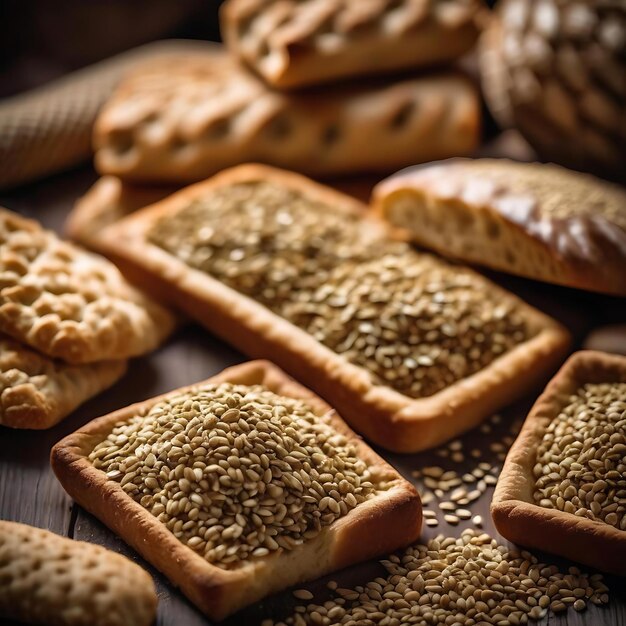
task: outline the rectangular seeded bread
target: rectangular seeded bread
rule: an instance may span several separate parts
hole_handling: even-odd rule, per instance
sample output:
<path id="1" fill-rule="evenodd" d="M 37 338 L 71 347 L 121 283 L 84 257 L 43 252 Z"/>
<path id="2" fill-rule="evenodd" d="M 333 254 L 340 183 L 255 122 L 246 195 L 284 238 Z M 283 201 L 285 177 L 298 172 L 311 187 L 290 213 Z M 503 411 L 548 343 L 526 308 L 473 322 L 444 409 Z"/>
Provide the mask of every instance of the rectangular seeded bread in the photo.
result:
<path id="1" fill-rule="evenodd" d="M 145 353 L 156 348 L 174 327 L 174 320 L 169 312 L 129 284 L 114 265 L 104 258 L 94 255 L 58 238 L 53 232 L 45 230 L 36 222 L 0 208 L 0 331 L 25 344 L 51 357 L 75 364 L 106 360 L 119 360 Z"/>
<path id="2" fill-rule="evenodd" d="M 350 430 L 330 406 L 267 362 L 249 362 L 226 370 L 204 382 L 130 406 L 93 421 L 55 446 L 52 453 L 52 466 L 63 486 L 81 505 L 98 517 L 160 570 L 206 614 L 217 620 L 278 590 L 406 545 L 419 536 L 421 525 L 421 504 L 416 490 Z M 168 419 L 168 413 L 181 416 L 176 433 L 181 435 L 195 403 L 201 408 L 200 401 L 187 402 L 184 414 L 159 408 L 159 403 L 169 398 L 173 402 L 183 403 L 187 393 L 198 394 L 210 384 L 219 385 L 223 383 L 248 386 L 259 385 L 282 398 L 293 398 L 306 404 L 319 421 L 331 427 L 334 437 L 344 438 L 364 463 L 376 489 L 370 496 L 291 549 L 275 548 L 229 566 L 212 562 L 190 546 L 194 537 L 179 540 L 163 522 L 125 491 L 129 487 L 125 476 L 120 482 L 107 478 L 117 473 L 97 470 L 88 457 L 115 427 L 138 415 L 145 416 L 156 405 L 158 419 Z M 207 482 L 220 471 L 219 487 L 205 485 L 191 472 L 192 485 L 180 485 L 204 503 L 204 496 L 215 498 L 214 489 L 227 491 L 237 479 L 236 468 L 242 467 L 250 477 L 250 471 L 266 457 L 265 471 L 280 481 L 280 467 L 287 473 L 284 458 L 291 451 L 293 464 L 300 438 L 292 432 L 289 452 L 267 436 L 267 454 L 255 444 L 256 458 L 252 465 L 243 465 L 244 458 L 253 458 L 247 453 L 241 453 L 229 479 L 222 462 L 199 469 Z M 267 431 L 253 424 L 255 435 L 248 426 L 252 409 L 248 408 L 245 419 L 240 412 L 235 427 L 246 431 L 232 448 L 221 446 L 230 455 L 251 445 L 248 438 Z M 261 504 L 244 501 L 243 506 L 254 506 L 239 523 L 247 534 L 248 524 L 253 522 L 258 529 L 269 512 L 274 517 L 280 515 L 280 505 L 266 511 Z M 169 445 L 166 457 L 150 459 L 137 449 L 134 477 L 164 459 L 169 465 L 176 451 Z M 203 454 L 214 460 L 220 452 L 218 438 L 208 433 L 201 420 L 194 428 L 194 439 L 208 436 L 213 445 L 205 444 Z M 318 459 L 320 473 L 328 470 L 327 461 Z M 307 462 L 302 462 L 302 472 L 312 472 Z M 325 510 L 322 501 L 312 514 Z M 221 413 L 219 425 L 227 419 L 226 413 Z M 201 515 L 189 515 L 190 520 L 202 519 Z M 219 423 L 211 410 L 208 418 Z M 169 504 L 162 512 L 174 513 Z M 231 536 L 227 539 L 234 545 L 238 541 Z M 272 535 L 281 542 L 283 535 Z M 263 491 L 254 498 L 261 500 Z M 344 445 L 337 441 L 332 447 Z M 152 445 L 149 438 L 144 446 Z"/>
<path id="3" fill-rule="evenodd" d="M 96 395 L 116 382 L 126 371 L 126 361 L 105 361 L 82 365 L 71 365 L 47 357 L 9 338 L 0 335 L 0 425 L 26 429 L 43 429 L 52 427 L 86 400 Z"/>
<path id="4" fill-rule="evenodd" d="M 251 161 L 260 161 L 317 176 L 334 176 L 381 172 L 386 173 L 417 162 L 468 154 L 476 147 L 479 135 L 480 109 L 477 89 L 464 76 L 449 72 L 431 76 L 374 81 L 332 89 L 290 95 L 274 92 L 224 52 L 180 55 L 144 67 L 124 80 L 100 114 L 94 129 L 95 159 L 97 171 L 130 181 L 160 184 L 196 182 L 225 168 Z"/>
<path id="5" fill-rule="evenodd" d="M 562 427 L 555 431 L 556 444 L 579 441 L 579 450 L 585 454 L 605 474 L 604 489 L 611 488 L 614 502 L 618 502 L 619 494 L 625 487 L 625 474 L 612 469 L 624 464 L 626 457 L 626 357 L 591 351 L 582 351 L 571 356 L 535 403 L 507 457 L 496 487 L 491 507 L 492 517 L 499 532 L 510 541 L 554 553 L 600 569 L 622 575 L 626 575 L 626 527 L 619 528 L 619 518 L 624 519 L 624 501 L 622 496 L 621 512 L 617 504 L 617 526 L 610 525 L 601 519 L 593 519 L 556 508 L 549 508 L 536 503 L 534 496 L 536 481 L 534 470 L 538 462 L 537 455 L 549 426 L 572 401 L 585 385 L 620 385 L 621 411 L 621 428 L 613 428 L 602 443 L 597 440 L 592 446 L 575 437 L 581 430 L 580 425 L 570 432 Z M 574 487 L 573 495 L 579 498 L 584 481 L 585 468 L 572 469 L 573 458 L 567 466 L 560 458 L 554 468 L 547 467 L 558 475 L 565 471 Z M 606 416 L 609 408 L 596 400 L 589 410 L 597 410 Z M 582 501 L 585 509 L 589 503 L 586 499 Z M 608 472 L 617 474 L 609 479 Z"/>
<path id="6" fill-rule="evenodd" d="M 154 622 L 158 600 L 154 584 L 148 573 L 127 558 L 93 544 L 71 540 L 42 529 L 7 521 L 0 521 L 0 617 L 30 624 L 42 624 L 60 626 L 148 626 Z"/>
<path id="7" fill-rule="evenodd" d="M 98 251 L 100 235 L 103 229 L 133 212 L 163 199 L 176 191 L 178 187 L 139 185 L 125 182 L 114 176 L 103 176 L 81 197 L 77 201 L 68 215 L 65 225 L 65 233 L 71 239 L 78 242 L 91 249 Z M 370 197 L 372 189 L 380 179 L 376 177 L 361 177 L 335 180 L 330 184 L 336 189 L 364 201 Z"/>
<path id="8" fill-rule="evenodd" d="M 522 163 L 501 159 L 453 159 L 448 161 L 402 171 L 379 184 L 374 191 L 374 204 L 378 213 L 397 227 L 405 229 L 416 243 L 435 250 L 446 256 L 543 281 L 618 295 L 626 295 L 626 192 L 617 186 L 593 177 L 550 164 Z"/>
<path id="9" fill-rule="evenodd" d="M 484 6 L 481 0 L 407 0 L 401 3 L 385 0 L 352 2 L 340 0 L 228 0 L 221 10 L 221 31 L 229 49 L 238 55 L 271 85 L 282 88 L 302 87 L 353 76 L 381 73 L 412 67 L 423 67 L 456 59 L 470 49 L 478 35 L 478 18 Z"/>
<path id="10" fill-rule="evenodd" d="M 558 366 L 568 346 L 568 334 L 560 325 L 469 269 L 452 265 L 391 239 L 383 221 L 363 217 L 364 208 L 359 202 L 298 175 L 261 166 L 237 167 L 140 211 L 103 231 L 102 246 L 134 278 L 188 313 L 212 331 L 251 356 L 270 358 L 334 405 L 357 431 L 387 449 L 410 452 L 432 447 L 478 424 L 487 415 L 539 384 Z"/>

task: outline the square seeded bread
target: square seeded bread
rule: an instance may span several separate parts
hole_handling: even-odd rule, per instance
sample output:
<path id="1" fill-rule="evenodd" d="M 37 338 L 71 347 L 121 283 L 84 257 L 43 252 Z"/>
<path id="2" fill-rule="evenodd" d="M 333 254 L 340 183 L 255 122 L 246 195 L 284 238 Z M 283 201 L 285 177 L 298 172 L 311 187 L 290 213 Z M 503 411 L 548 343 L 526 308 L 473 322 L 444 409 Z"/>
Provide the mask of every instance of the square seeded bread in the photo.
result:
<path id="1" fill-rule="evenodd" d="M 354 2 L 343 0 L 228 0 L 222 7 L 220 19 L 223 37 L 229 49 L 247 63 L 270 85 L 281 88 L 290 88 L 314 85 L 352 76 L 383 73 L 408 68 L 435 65 L 454 60 L 469 50 L 479 35 L 479 18 L 485 8 L 482 0 L 407 0 L 400 2 L 381 0 Z"/>
<path id="2" fill-rule="evenodd" d="M 413 452 L 435 446 L 477 425 L 483 418 L 541 384 L 559 365 L 566 352 L 570 335 L 557 323 L 469 269 L 454 266 L 393 239 L 384 222 L 364 215 L 360 202 L 294 174 L 255 164 L 229 170 L 203 183 L 188 188 L 105 229 L 101 239 L 102 249 L 144 286 L 179 307 L 222 338 L 254 358 L 270 358 L 334 405 L 357 432 L 391 451 Z M 334 300 L 327 284 L 355 299 L 353 304 Z M 376 327 L 366 322 L 384 317 L 387 326 L 376 336 Z M 392 295 L 380 296 L 388 284 L 398 285 Z M 372 358 L 368 344 L 385 350 Z M 239 210 L 251 212 L 240 218 Z"/>
<path id="3" fill-rule="evenodd" d="M 252 161 L 258 161 L 323 177 L 389 172 L 418 162 L 470 154 L 479 141 L 480 106 L 477 88 L 465 77 L 452 71 L 418 77 L 385 79 L 297 94 L 276 93 L 224 51 L 173 56 L 146 66 L 128 76 L 119 86 L 100 114 L 94 128 L 95 163 L 99 173 L 114 175 L 128 181 L 158 184 L 181 184 L 199 181 L 225 168 Z"/>
<path id="4" fill-rule="evenodd" d="M 535 403 L 507 457 L 498 481 L 491 506 L 492 517 L 499 532 L 510 541 L 560 555 L 605 571 L 626 575 L 626 530 L 611 525 L 599 519 L 591 519 L 563 510 L 541 506 L 534 500 L 535 483 L 534 468 L 537 462 L 537 451 L 551 422 L 561 414 L 586 384 L 619 384 L 626 390 L 626 357 L 591 351 L 582 351 L 571 356 Z M 626 457 L 625 430 L 622 425 L 621 431 L 613 430 L 616 441 L 621 438 L 622 444 L 612 442 L 609 438 L 597 448 L 602 454 L 599 465 L 607 467 L 624 463 Z M 612 479 L 612 489 L 624 489 L 624 472 L 620 478 Z M 622 423 L 626 418 L 626 392 L 622 396 Z M 607 407 L 596 403 L 594 410 L 606 411 Z M 564 431 L 557 438 L 573 437 Z M 621 487 L 614 484 L 621 480 Z M 624 515 L 622 504 L 622 520 Z"/>
<path id="5" fill-rule="evenodd" d="M 61 240 L 53 232 L 45 230 L 36 222 L 0 207 L 0 332 L 51 357 L 75 364 L 107 360 L 121 360 L 154 350 L 174 328 L 174 318 L 168 311 L 129 284 L 114 265 L 104 258 L 87 252 L 72 244 Z"/>
<path id="6" fill-rule="evenodd" d="M 0 617 L 30 624 L 47 624 L 59 626 L 148 626 L 154 622 L 158 600 L 154 584 L 148 573 L 127 558 L 99 546 L 62 537 L 45 530 L 14 522 L 0 521 Z"/>
<path id="7" fill-rule="evenodd" d="M 71 365 L 45 356 L 7 337 L 0 335 L 0 425 L 23 429 L 43 429 L 52 427 L 81 404 L 110 386 L 126 372 L 126 362 L 122 360 L 116 361 L 104 361 L 82 365 Z"/>
<path id="8" fill-rule="evenodd" d="M 405 229 L 416 243 L 450 257 L 543 281 L 589 290 L 624 296 L 626 291 L 626 191 L 614 184 L 551 164 L 523 163 L 500 159 L 453 159 L 441 163 L 404 170 L 382 182 L 374 189 L 373 202 L 377 212 L 395 226 Z"/>
<path id="9" fill-rule="evenodd" d="M 219 620 L 245 606 L 281 589 L 407 545 L 419 536 L 421 527 L 421 503 L 415 488 L 350 430 L 330 406 L 268 362 L 258 361 L 235 366 L 203 382 L 125 408 L 95 420 L 58 443 L 52 451 L 52 466 L 63 487 L 79 504 L 98 517 L 178 586 L 209 617 Z M 356 448 L 356 453 L 367 465 L 375 485 L 384 486 L 312 537 L 290 550 L 281 549 L 241 562 L 229 569 L 213 564 L 174 536 L 166 526 L 124 491 L 120 483 L 108 479 L 107 474 L 93 466 L 88 457 L 95 447 L 107 437 L 114 427 L 138 415 L 145 416 L 154 405 L 167 398 L 198 390 L 208 383 L 227 383 L 239 385 L 260 385 L 280 396 L 302 400 L 324 422 Z"/>

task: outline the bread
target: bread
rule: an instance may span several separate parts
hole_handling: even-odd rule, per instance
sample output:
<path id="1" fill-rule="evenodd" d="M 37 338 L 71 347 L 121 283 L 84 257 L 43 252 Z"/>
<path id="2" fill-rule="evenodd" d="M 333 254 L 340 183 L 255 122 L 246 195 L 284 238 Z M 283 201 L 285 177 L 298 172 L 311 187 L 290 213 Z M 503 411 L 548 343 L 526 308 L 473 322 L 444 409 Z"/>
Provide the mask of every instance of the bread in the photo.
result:
<path id="1" fill-rule="evenodd" d="M 9 338 L 0 335 L 0 425 L 25 429 L 43 429 L 52 427 L 81 404 L 110 386 L 126 372 L 126 361 L 105 361 L 79 366 L 67 364 L 42 355 Z"/>
<path id="2" fill-rule="evenodd" d="M 126 181 L 161 184 L 180 184 L 202 180 L 224 168 L 250 161 L 260 161 L 320 177 L 372 173 L 388 173 L 400 167 L 427 160 L 469 154 L 478 143 L 480 114 L 477 90 L 467 79 L 454 73 L 380 81 L 291 95 L 274 92 L 225 53 L 203 53 L 160 61 L 135 73 L 122 82 L 98 118 L 94 131 L 96 169 L 103 175 L 115 175 Z"/>
<path id="3" fill-rule="evenodd" d="M 129 285 L 111 263 L 58 239 L 54 233 L 42 229 L 41 225 L 0 208 L 0 331 L 47 355 L 73 364 L 107 360 L 119 360 L 145 353 L 157 347 L 173 328 L 174 318 L 163 308 Z"/>
<path id="4" fill-rule="evenodd" d="M 127 183 L 114 176 L 103 176 L 78 200 L 68 215 L 65 225 L 65 233 L 71 239 L 93 250 L 98 251 L 99 237 L 104 228 L 139 209 L 163 199 L 178 189 L 177 187 L 138 185 Z M 333 180 L 332 186 L 347 194 L 355 197 L 363 201 L 367 201 L 375 184 L 380 181 L 378 177 L 361 177 L 356 178 Z"/>
<path id="5" fill-rule="evenodd" d="M 219 336 L 253 357 L 268 357 L 332 403 L 354 429 L 388 450 L 411 452 L 432 447 L 476 425 L 488 414 L 529 390 L 557 367 L 567 348 L 568 334 L 560 325 L 468 269 L 456 267 L 391 240 L 383 222 L 363 217 L 364 207 L 359 202 L 298 175 L 251 164 L 227 171 L 205 182 L 186 189 L 105 229 L 100 243 L 122 268 L 148 289 L 175 304 Z M 390 296 L 380 290 L 396 289 Z"/>
<path id="6" fill-rule="evenodd" d="M 481 0 L 410 0 L 400 3 L 387 0 L 375 0 L 367 2 L 349 2 L 345 0 L 269 0 L 228 0 L 221 9 L 221 30 L 228 48 L 251 66 L 270 85 L 281 88 L 290 88 L 314 85 L 352 76 L 382 73 L 412 67 L 423 67 L 454 60 L 469 50 L 478 36 L 478 18 L 485 7 Z"/>
<path id="7" fill-rule="evenodd" d="M 548 4 L 542 0 L 500 0 L 480 40 L 479 51 L 480 71 L 484 94 L 490 110 L 502 127 L 516 128 L 533 147 L 544 161 L 552 161 L 568 167 L 593 172 L 599 176 L 623 182 L 626 153 L 626 82 L 624 78 L 626 71 L 625 49 L 626 9 L 622 1 L 601 2 L 591 1 L 573 3 L 568 0 L 553 0 Z"/>
<path id="8" fill-rule="evenodd" d="M 575 354 L 568 360 L 535 403 L 507 457 L 496 487 L 491 507 L 492 516 L 497 529 L 504 537 L 516 543 L 558 554 L 601 570 L 626 575 L 626 535 L 623 499 L 621 507 L 622 529 L 596 519 L 591 519 L 563 510 L 541 506 L 535 502 L 533 495 L 535 484 L 534 470 L 537 454 L 547 429 L 584 385 L 598 383 L 621 384 L 626 389 L 626 357 L 590 351 L 583 351 Z M 613 428 L 611 438 L 597 439 L 592 450 L 589 446 L 583 449 L 591 455 L 596 451 L 601 453 L 601 463 L 606 469 L 624 460 L 625 429 L 622 424 L 621 429 Z M 614 488 L 615 479 L 610 479 L 613 499 L 617 499 L 616 490 L 623 489 L 624 477 L 622 472 L 621 487 Z M 559 430 L 558 435 L 562 441 L 565 436 L 573 437 L 565 430 Z M 584 481 L 580 477 L 572 480 L 580 481 L 577 488 L 582 488 Z M 626 395 L 622 395 L 622 408 L 626 410 L 624 402 Z M 621 453 L 617 442 L 622 437 Z"/>
<path id="9" fill-rule="evenodd" d="M 87 191 L 85 195 L 79 198 L 70 212 L 65 223 L 65 233 L 71 239 L 89 248 L 97 250 L 97 241 L 102 230 L 106 227 L 138 209 L 163 199 L 175 191 L 177 187 L 145 186 L 128 184 L 113 176 L 103 176 Z"/>
<path id="10" fill-rule="evenodd" d="M 356 436 L 327 404 L 267 362 L 250 362 L 227 369 L 209 380 L 125 408 L 98 419 L 58 443 L 52 451 L 52 468 L 68 493 L 128 542 L 184 592 L 208 617 L 218 620 L 278 590 L 403 546 L 418 538 L 421 525 L 421 504 L 415 488 Z M 315 531 L 297 545 L 282 549 L 275 541 L 264 544 L 275 546 L 228 565 L 217 557 L 205 558 L 196 533 L 189 538 L 178 523 L 169 530 L 164 515 L 174 515 L 174 509 L 161 494 L 172 494 L 177 483 L 167 483 L 156 502 L 163 503 L 151 512 L 130 495 L 128 473 L 121 479 L 117 470 L 106 472 L 96 468 L 89 458 L 104 459 L 110 448 L 97 448 L 114 428 L 140 415 L 139 428 L 149 419 L 165 420 L 175 414 L 177 441 L 168 444 L 167 433 L 160 440 L 170 451 L 154 460 L 156 452 L 152 438 L 144 440 L 147 455 L 134 470 L 129 482 L 154 467 L 160 480 L 167 481 L 168 475 L 187 479 L 190 464 L 178 474 L 176 446 L 181 444 L 185 425 L 195 419 L 191 438 L 208 442 L 190 454 L 201 474 L 183 486 L 192 502 L 202 502 L 199 514 L 182 514 L 189 520 L 202 519 L 202 514 L 219 515 L 211 502 L 221 501 L 220 509 L 234 516 L 243 532 L 233 538 L 232 524 L 216 525 L 225 515 L 207 523 L 212 525 L 209 534 L 230 528 L 228 541 L 223 533 L 222 557 L 227 544 L 236 550 L 250 540 L 250 528 L 260 528 L 280 542 L 287 538 L 289 524 L 277 529 L 273 521 L 288 510 L 273 490 L 276 478 L 291 493 L 315 494 L 314 485 L 303 493 L 304 474 L 314 478 L 310 463 L 321 463 L 316 471 L 335 472 L 338 466 L 331 451 L 348 444 L 365 466 L 375 488 L 370 497 Z M 332 432 L 333 442 L 327 441 L 319 458 L 300 454 L 301 435 L 290 426 L 283 431 L 292 439 L 287 452 L 268 433 L 267 426 L 254 425 L 252 401 L 241 387 L 230 391 L 229 401 L 241 393 L 239 403 L 228 404 L 237 414 L 235 428 L 248 434 L 238 436 L 235 446 L 221 446 L 226 456 L 237 455 L 237 466 L 247 473 L 238 478 L 232 461 L 215 463 L 220 453 L 221 440 L 198 415 L 204 399 L 215 396 L 221 385 L 228 383 L 251 389 L 260 385 L 286 403 L 293 398 L 314 413 L 317 433 L 322 426 Z M 247 495 L 256 499 L 235 505 L 230 495 L 234 485 L 249 479 L 256 482 L 245 488 Z M 233 416 L 210 411 L 206 414 L 221 434 L 229 432 L 226 420 Z M 300 479 L 294 488 L 292 471 L 286 460 L 289 451 L 291 464 L 302 458 Z M 322 501 L 307 513 L 315 517 L 329 510 Z M 270 483 L 260 492 L 256 480 L 268 471 Z M 303 506 L 301 494 L 289 507 L 301 512 Z M 265 443 L 258 447 L 259 432 L 266 433 Z M 346 461 L 343 479 L 352 481 Z M 166 458 L 165 470 L 158 468 L 158 459 Z M 142 500 L 150 491 L 146 488 L 136 495 Z M 293 414 L 285 403 L 283 416 Z M 251 460 L 250 448 L 256 452 L 256 462 Z M 329 472 L 323 480 L 336 480 Z M 275 499 L 271 506 L 264 493 Z M 177 413 L 175 406 L 182 406 L 184 413 Z"/>
<path id="11" fill-rule="evenodd" d="M 403 171 L 379 184 L 374 191 L 374 203 L 378 212 L 395 226 L 406 229 L 415 242 L 453 258 L 552 283 L 626 296 L 626 192 L 616 185 L 553 165 L 484 159 L 471 160 L 459 159 Z"/>
<path id="12" fill-rule="evenodd" d="M 13 522 L 0 521 L 0 617 L 31 624 L 44 624 L 50 626 L 148 626 L 153 623 L 156 615 L 157 597 L 153 581 L 145 571 L 125 557 L 90 543 L 74 541 L 41 529 Z"/>

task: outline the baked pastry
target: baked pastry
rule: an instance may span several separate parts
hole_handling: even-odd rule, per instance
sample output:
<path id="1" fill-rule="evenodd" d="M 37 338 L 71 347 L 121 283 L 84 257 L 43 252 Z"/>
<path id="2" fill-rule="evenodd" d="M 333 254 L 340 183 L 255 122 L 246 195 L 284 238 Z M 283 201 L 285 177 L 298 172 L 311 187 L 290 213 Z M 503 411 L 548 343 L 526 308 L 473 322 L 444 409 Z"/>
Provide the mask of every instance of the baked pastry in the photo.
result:
<path id="1" fill-rule="evenodd" d="M 225 53 L 204 53 L 163 60 L 133 74 L 122 82 L 100 115 L 95 126 L 95 164 L 100 173 L 115 175 L 126 181 L 163 184 L 199 181 L 227 167 L 251 161 L 261 161 L 318 176 L 334 176 L 381 172 L 386 173 L 417 162 L 468 154 L 476 147 L 479 135 L 480 109 L 477 91 L 468 79 L 455 73 L 380 81 L 291 95 L 274 92 Z"/>
<path id="2" fill-rule="evenodd" d="M 128 284 L 117 269 L 107 260 L 84 251 L 67 242 L 59 240 L 55 234 L 45 230 L 37 223 L 0 208 L 0 331 L 49 356 L 75 364 L 106 360 L 119 360 L 145 353 L 157 347 L 173 328 L 174 318 L 163 308 Z"/>
<path id="3" fill-rule="evenodd" d="M 65 233 L 70 238 L 97 252 L 100 234 L 104 228 L 135 211 L 163 199 L 179 188 L 173 187 L 138 185 L 124 182 L 115 176 L 103 176 L 77 201 L 68 216 L 65 225 Z M 367 201 L 375 184 L 380 180 L 376 177 L 361 177 L 357 178 L 333 180 L 331 184 L 334 188 L 363 201 Z"/>
<path id="4" fill-rule="evenodd" d="M 74 541 L 41 529 L 14 522 L 0 521 L 0 617 L 26 623 L 68 626 L 150 626 L 156 617 L 157 597 L 153 581 L 145 571 L 125 557 L 90 543 Z"/>
<path id="5" fill-rule="evenodd" d="M 109 255 L 137 280 L 249 355 L 270 358 L 328 400 L 357 431 L 387 449 L 410 452 L 432 447 L 476 425 L 490 413 L 530 389 L 559 364 L 567 348 L 568 334 L 561 326 L 469 269 L 452 265 L 391 239 L 383 221 L 363 217 L 364 207 L 359 202 L 298 175 L 262 166 L 249 165 L 229 170 L 124 219 L 104 231 L 100 242 Z"/>
<path id="6" fill-rule="evenodd" d="M 624 162 L 626 158 L 626 82 L 624 78 L 626 71 L 626 8 L 622 0 L 572 2 L 568 0 L 499 0 L 489 26 L 482 35 L 480 46 L 480 69 L 487 104 L 501 126 L 517 128 L 543 159 L 578 169 L 593 171 L 600 176 L 624 181 Z"/>
<path id="7" fill-rule="evenodd" d="M 380 214 L 395 226 L 406 229 L 415 242 L 446 255 L 499 270 L 557 284 L 626 296 L 626 191 L 607 182 L 553 165 L 484 159 L 458 159 L 403 171 L 380 183 L 374 191 L 374 204 Z"/>
<path id="8" fill-rule="evenodd" d="M 591 351 L 583 351 L 575 354 L 568 360 L 535 403 L 508 455 L 496 487 L 491 507 L 494 523 L 501 534 L 512 542 L 555 553 L 600 569 L 622 575 L 626 574 L 626 507 L 623 496 L 626 485 L 626 357 Z"/>
<path id="9" fill-rule="evenodd" d="M 366 2 L 352 2 L 340 0 L 228 0 L 222 7 L 220 18 L 222 35 L 229 49 L 252 67 L 270 85 L 282 88 L 309 86 L 353 76 L 382 73 L 412 67 L 422 67 L 454 60 L 469 50 L 476 40 L 479 32 L 479 17 L 485 8 L 482 0 L 408 0 L 404 2 L 377 0 Z"/>
<path id="10" fill-rule="evenodd" d="M 206 381 L 131 406 L 98 419 L 61 441 L 52 451 L 52 467 L 65 489 L 84 507 L 93 513 L 157 567 L 212 619 L 218 620 L 273 592 L 405 545 L 419 537 L 421 526 L 421 503 L 415 488 L 356 436 L 327 404 L 266 361 L 237 365 Z"/>
<path id="11" fill-rule="evenodd" d="M 64 363 L 42 355 L 7 337 L 0 335 L 0 425 L 25 429 L 43 429 L 52 427 L 86 400 L 96 395 L 116 382 L 126 372 L 126 362 L 122 360 L 116 361 L 105 361 L 78 366 Z"/>

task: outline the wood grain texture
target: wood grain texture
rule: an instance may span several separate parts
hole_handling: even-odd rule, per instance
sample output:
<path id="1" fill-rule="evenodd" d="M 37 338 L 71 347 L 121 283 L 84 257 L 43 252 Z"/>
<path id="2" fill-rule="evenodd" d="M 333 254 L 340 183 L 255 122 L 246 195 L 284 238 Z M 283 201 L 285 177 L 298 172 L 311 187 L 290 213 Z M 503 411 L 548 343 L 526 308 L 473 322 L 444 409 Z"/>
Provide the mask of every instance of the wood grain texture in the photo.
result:
<path id="1" fill-rule="evenodd" d="M 18 431 L 0 428 L 0 518 L 28 523 L 79 539 L 94 542 L 126 555 L 143 566 L 154 576 L 160 598 L 157 626 L 210 626 L 209 622 L 160 575 L 98 521 L 72 504 L 52 474 L 48 460 L 50 449 L 58 440 L 94 418 L 126 405 L 205 378 L 228 366 L 244 360 L 242 356 L 197 326 L 182 328 L 163 348 L 150 356 L 132 361 L 127 375 L 107 392 L 91 400 L 51 430 L 38 432 Z M 491 274 L 491 278 L 514 290 L 533 304 L 563 321 L 574 333 L 579 345 L 589 329 L 620 318 L 625 319 L 623 301 Z M 86 169 L 51 179 L 0 199 L 0 204 L 36 218 L 60 232 L 63 220 L 75 198 L 86 190 L 95 179 L 93 171 Z M 604 608 L 592 606 L 583 614 L 571 610 L 560 616 L 548 615 L 539 626 L 626 626 L 626 580 L 607 576 L 611 599 L 609 606 Z M 225 622 L 228 626 L 255 624 L 268 617 L 279 619 L 288 616 L 297 602 L 289 592 L 284 592 L 248 608 Z M 329 579 L 337 580 L 342 587 L 349 587 L 366 582 L 383 571 L 377 562 L 368 562 L 305 585 L 315 593 L 316 601 L 327 599 L 329 593 L 324 585 Z M 429 465 L 454 466 L 433 451 L 416 455 L 401 456 L 378 451 L 412 481 L 411 470 Z M 483 517 L 485 530 L 497 537 L 488 512 L 492 492 L 490 488 L 478 501 L 466 507 Z M 486 434 L 474 430 L 463 438 L 464 447 L 487 449 L 498 433 Z M 457 536 L 470 524 L 462 521 L 457 527 L 448 526 L 439 513 L 440 524 L 436 529 L 424 528 L 423 538 L 431 537 L 440 532 Z M 529 399 L 503 412 L 502 429 L 510 421 L 524 416 L 533 399 Z M 566 563 L 548 555 L 538 555 L 541 559 L 559 564 Z M 0 618 L 0 626 L 13 626 L 17 624 Z M 485 452 L 487 461 L 493 453 Z"/>

